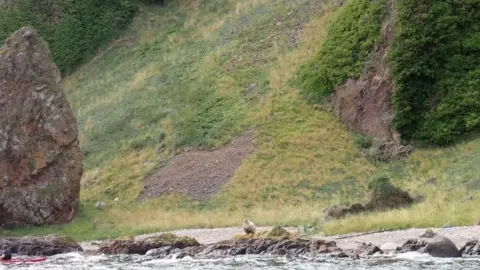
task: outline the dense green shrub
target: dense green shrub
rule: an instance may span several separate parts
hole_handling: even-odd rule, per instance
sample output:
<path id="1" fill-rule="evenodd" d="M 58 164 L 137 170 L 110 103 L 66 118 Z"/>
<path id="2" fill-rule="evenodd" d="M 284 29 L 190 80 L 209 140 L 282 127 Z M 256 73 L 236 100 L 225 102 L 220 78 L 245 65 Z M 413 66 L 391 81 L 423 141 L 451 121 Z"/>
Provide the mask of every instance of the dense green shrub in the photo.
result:
<path id="1" fill-rule="evenodd" d="M 346 5 L 336 21 L 329 27 L 327 38 L 322 48 L 311 61 L 302 67 L 300 71 L 300 79 L 302 92 L 310 102 L 318 102 L 333 92 L 334 88 L 342 84 L 349 78 L 354 78 L 359 76 L 363 70 L 365 65 L 365 61 L 372 51 L 376 42 L 380 36 L 381 25 L 386 13 L 386 0 L 351 0 Z"/>
<path id="2" fill-rule="evenodd" d="M 480 0 L 455 1 L 451 0 L 398 0 L 397 5 L 397 35 L 391 50 L 390 60 L 397 89 L 393 98 L 393 104 L 395 112 L 394 125 L 404 139 L 425 139 L 434 143 L 443 144 L 451 143 L 458 136 L 478 128 L 480 124 Z"/>
<path id="3" fill-rule="evenodd" d="M 33 25 L 39 28 L 43 28 L 44 25 L 39 23 L 40 17 L 33 12 L 30 1 L 20 0 L 14 5 L 8 5 L 0 6 L 0 44 L 3 44 L 7 37 L 23 26 L 29 25 Z"/>
<path id="4" fill-rule="evenodd" d="M 388 177 L 384 176 L 379 176 L 381 177 L 376 177 L 371 179 L 368 183 L 368 188 L 371 192 L 376 194 L 380 197 L 381 196 L 388 196 L 394 193 L 396 193 L 398 189 L 392 184 L 391 183 Z"/>
<path id="5" fill-rule="evenodd" d="M 62 72 L 67 72 L 80 62 L 95 53 L 97 48 L 104 42 L 116 35 L 122 29 L 129 24 L 136 10 L 133 0 L 15 0 L 13 3 L 0 9 L 0 40 L 4 40 L 20 27 L 29 25 L 35 28 L 44 39 L 49 43 L 55 63 Z"/>
<path id="6" fill-rule="evenodd" d="M 362 133 L 356 133 L 354 134 L 355 138 L 355 145 L 360 149 L 369 149 L 372 145 L 373 141 L 372 137 L 365 135 L 360 134 Z"/>

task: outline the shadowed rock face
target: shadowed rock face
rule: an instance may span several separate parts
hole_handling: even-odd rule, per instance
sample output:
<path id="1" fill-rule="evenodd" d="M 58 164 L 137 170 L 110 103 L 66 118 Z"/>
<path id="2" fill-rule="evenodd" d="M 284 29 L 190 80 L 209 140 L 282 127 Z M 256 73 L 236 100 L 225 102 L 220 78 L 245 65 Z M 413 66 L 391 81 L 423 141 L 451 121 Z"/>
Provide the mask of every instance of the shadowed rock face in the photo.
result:
<path id="1" fill-rule="evenodd" d="M 0 49 L 0 225 L 6 226 L 30 224 L 38 225 L 69 222 L 74 216 L 78 202 L 81 178 L 83 170 L 75 117 L 60 87 L 60 74 L 57 68 L 52 62 L 51 55 L 46 43 L 41 40 L 32 28 L 22 28 L 6 41 L 5 46 Z"/>

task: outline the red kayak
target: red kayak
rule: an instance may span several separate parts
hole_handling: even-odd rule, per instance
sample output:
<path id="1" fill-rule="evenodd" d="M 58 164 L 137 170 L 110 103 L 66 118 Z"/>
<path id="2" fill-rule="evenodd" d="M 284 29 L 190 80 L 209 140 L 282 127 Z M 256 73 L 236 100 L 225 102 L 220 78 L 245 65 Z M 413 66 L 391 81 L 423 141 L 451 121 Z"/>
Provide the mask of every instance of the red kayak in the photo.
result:
<path id="1" fill-rule="evenodd" d="M 4 260 L 0 260 L 0 262 L 5 263 L 36 263 L 45 261 L 48 258 L 44 257 L 43 258 L 39 258 L 25 259 L 16 259 Z"/>

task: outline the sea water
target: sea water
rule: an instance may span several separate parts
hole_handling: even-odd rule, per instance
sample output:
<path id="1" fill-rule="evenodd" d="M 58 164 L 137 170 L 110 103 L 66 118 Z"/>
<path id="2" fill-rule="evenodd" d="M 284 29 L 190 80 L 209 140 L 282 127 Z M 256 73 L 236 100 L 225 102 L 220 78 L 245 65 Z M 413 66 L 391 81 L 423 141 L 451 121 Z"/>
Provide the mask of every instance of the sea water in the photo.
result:
<path id="1" fill-rule="evenodd" d="M 165 270 L 180 270 L 185 269 L 204 270 L 208 269 L 215 270 L 236 270 L 261 269 L 310 270 L 337 269 L 345 270 L 376 269 L 380 270 L 427 269 L 480 269 L 480 257 L 456 258 L 435 258 L 424 254 L 414 253 L 409 253 L 394 255 L 384 255 L 358 259 L 321 257 L 313 259 L 295 259 L 283 257 L 261 256 L 242 256 L 217 259 L 200 259 L 188 258 L 177 259 L 173 258 L 167 259 L 157 259 L 153 257 L 136 255 L 89 255 L 81 253 L 70 253 L 49 257 L 46 262 L 35 263 L 0 264 L 0 269 L 40 269 L 99 270 L 113 270 L 117 269 L 134 270 L 160 269 Z"/>

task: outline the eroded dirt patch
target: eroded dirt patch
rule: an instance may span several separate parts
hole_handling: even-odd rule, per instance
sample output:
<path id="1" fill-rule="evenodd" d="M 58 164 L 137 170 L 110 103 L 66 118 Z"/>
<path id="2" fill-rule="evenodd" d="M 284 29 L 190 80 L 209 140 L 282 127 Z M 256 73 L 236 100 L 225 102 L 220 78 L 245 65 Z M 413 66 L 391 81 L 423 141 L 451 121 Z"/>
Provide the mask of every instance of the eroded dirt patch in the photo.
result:
<path id="1" fill-rule="evenodd" d="M 241 165 L 245 157 L 252 153 L 254 149 L 252 140 L 253 134 L 249 131 L 234 139 L 227 145 L 219 149 L 211 151 L 206 151 L 192 150 L 181 153 L 169 159 L 164 166 L 158 169 L 145 180 L 144 190 L 139 199 L 143 200 L 173 193 L 183 193 L 191 197 L 202 199 L 207 198 L 217 193 L 221 187 L 231 179 L 235 172 Z"/>
<path id="2" fill-rule="evenodd" d="M 350 79 L 343 85 L 336 89 L 332 104 L 336 114 L 348 128 L 358 131 L 363 134 L 378 138 L 394 139 L 398 140 L 399 135 L 391 129 L 391 121 L 393 117 L 393 113 L 391 101 L 392 95 L 395 91 L 390 68 L 386 60 L 388 49 L 395 36 L 395 15 L 392 11 L 388 19 L 384 22 L 381 33 L 381 42 L 376 45 L 369 63 L 364 73 L 357 79 Z"/>

